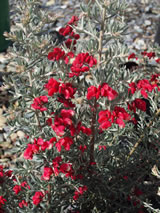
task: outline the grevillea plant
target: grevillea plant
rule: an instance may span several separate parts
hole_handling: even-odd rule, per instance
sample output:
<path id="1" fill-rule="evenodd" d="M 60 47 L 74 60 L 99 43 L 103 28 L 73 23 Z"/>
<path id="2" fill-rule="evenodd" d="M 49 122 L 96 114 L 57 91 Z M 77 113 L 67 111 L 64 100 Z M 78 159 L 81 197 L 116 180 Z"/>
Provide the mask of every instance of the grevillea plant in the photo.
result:
<path id="1" fill-rule="evenodd" d="M 159 212 L 158 177 L 160 123 L 159 94 L 159 72 L 158 74 L 159 60 L 158 49 L 136 53 L 129 52 L 124 43 L 123 38 L 126 32 L 126 25 L 123 17 L 127 4 L 123 1 L 109 1 L 95 0 L 81 6 L 82 12 L 79 16 L 72 16 L 65 26 L 59 29 L 58 36 L 64 39 L 60 42 L 52 42 L 52 37 L 49 35 L 37 37 L 41 23 L 36 1 L 27 0 L 23 2 L 28 15 L 23 21 L 23 28 L 7 36 L 14 39 L 13 60 L 17 67 L 17 73 L 13 74 L 7 81 L 14 89 L 13 103 L 17 101 L 14 107 L 14 113 L 8 122 L 14 132 L 21 130 L 25 133 L 25 137 L 16 141 L 15 148 L 18 158 L 13 172 L 0 168 L 1 187 L 0 202 L 1 212 L 75 212 L 99 212 L 118 213 L 125 212 L 130 213 L 155 212 Z M 154 61 L 156 65 L 152 65 L 151 61 Z M 128 65 L 133 65 L 133 70 Z M 47 47 L 42 46 L 47 43 Z"/>

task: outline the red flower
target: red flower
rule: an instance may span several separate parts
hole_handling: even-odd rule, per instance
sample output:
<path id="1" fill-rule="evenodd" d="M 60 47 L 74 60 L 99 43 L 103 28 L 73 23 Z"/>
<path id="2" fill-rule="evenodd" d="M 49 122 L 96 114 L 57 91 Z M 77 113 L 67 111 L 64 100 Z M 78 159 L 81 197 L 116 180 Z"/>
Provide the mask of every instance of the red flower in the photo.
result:
<path id="1" fill-rule="evenodd" d="M 119 125 L 120 128 L 124 128 L 125 126 L 124 120 L 130 120 L 131 116 L 128 114 L 124 108 L 116 106 L 114 109 L 113 114 L 116 120 L 115 119 L 115 123 Z"/>
<path id="2" fill-rule="evenodd" d="M 35 144 L 28 144 L 26 150 L 24 151 L 24 155 L 23 155 L 25 159 L 30 159 L 30 161 L 33 157 L 33 154 L 38 153 L 39 149 L 39 146 Z"/>
<path id="3" fill-rule="evenodd" d="M 4 166 L 0 165 L 0 177 L 3 177 L 4 176 L 3 167 Z"/>
<path id="4" fill-rule="evenodd" d="M 68 110 L 62 109 L 61 112 L 60 117 L 56 116 L 54 121 L 54 125 L 52 125 L 52 128 L 58 136 L 60 136 L 64 135 L 64 131 L 67 126 L 68 126 L 68 127 L 72 125 L 72 121 L 71 118 L 74 114 L 74 111 L 72 110 Z"/>
<path id="5" fill-rule="evenodd" d="M 27 188 L 30 189 L 30 187 L 27 183 L 26 181 L 25 181 L 21 183 L 21 186 L 27 189 Z"/>
<path id="6" fill-rule="evenodd" d="M 36 193 L 35 191 L 35 195 L 32 197 L 33 203 L 34 205 L 38 205 L 42 200 L 44 196 L 43 192 L 39 191 L 37 191 Z"/>
<path id="7" fill-rule="evenodd" d="M 48 109 L 42 105 L 46 104 L 44 103 L 48 103 L 48 99 L 47 96 L 42 96 L 34 98 L 33 104 L 31 104 L 31 107 L 35 109 L 37 109 L 41 111 L 45 111 Z"/>
<path id="8" fill-rule="evenodd" d="M 48 167 L 44 167 L 44 171 L 42 177 L 43 180 L 49 180 L 51 176 L 53 173 L 53 172 L 52 168 Z"/>
<path id="9" fill-rule="evenodd" d="M 21 187 L 22 186 L 16 185 L 13 187 L 13 192 L 14 190 L 15 194 L 17 194 L 22 190 Z"/>
<path id="10" fill-rule="evenodd" d="M 136 108 L 141 110 L 142 111 L 146 111 L 146 102 L 143 100 L 139 98 L 136 99 L 132 102 L 133 106 L 134 104 Z"/>
<path id="11" fill-rule="evenodd" d="M 71 26 L 67 25 L 66 27 L 62 28 L 59 29 L 59 34 L 64 35 L 62 36 L 66 36 L 70 34 L 73 30 L 73 28 Z"/>
<path id="12" fill-rule="evenodd" d="M 72 64 L 71 68 L 72 74 L 71 72 L 69 77 L 78 76 L 82 73 L 85 72 L 89 71 L 89 67 L 91 67 L 97 63 L 95 58 L 94 58 L 91 56 L 89 56 L 89 53 L 79 53 L 76 57 Z M 88 64 L 90 66 L 85 66 Z"/>
<path id="13" fill-rule="evenodd" d="M 88 55 L 85 60 L 85 64 L 86 62 L 89 66 L 90 67 L 91 67 L 97 64 L 97 62 L 96 58 L 95 58 L 92 56 L 90 56 Z"/>
<path id="14" fill-rule="evenodd" d="M 64 173 L 66 177 L 72 177 L 73 176 L 73 172 L 72 165 L 69 163 L 64 163 L 60 165 L 59 171 L 63 173 L 63 175 Z"/>
<path id="15" fill-rule="evenodd" d="M 128 93 L 131 92 L 131 94 L 134 94 L 136 90 L 136 84 L 134 82 L 130 82 L 132 83 L 129 83 L 130 88 L 128 89 Z"/>
<path id="16" fill-rule="evenodd" d="M 148 52 L 147 55 L 148 58 L 150 59 L 155 57 L 155 52 Z"/>
<path id="17" fill-rule="evenodd" d="M 74 95 L 76 91 L 76 88 L 73 88 L 71 83 L 65 83 L 67 84 L 63 83 L 59 86 L 59 93 L 63 95 L 65 99 L 69 99 L 74 98 Z"/>
<path id="18" fill-rule="evenodd" d="M 128 57 L 128 61 L 129 60 L 133 58 L 137 58 L 136 57 L 135 53 L 131 53 Z"/>
<path id="19" fill-rule="evenodd" d="M 117 92 L 110 87 L 109 86 L 107 83 L 103 83 L 101 87 L 101 95 L 102 97 L 106 97 L 109 99 L 107 100 L 112 100 L 116 98 L 118 94 Z"/>
<path id="20" fill-rule="evenodd" d="M 2 196 L 0 196 L 0 208 L 2 204 L 3 206 L 7 200 Z"/>
<path id="21" fill-rule="evenodd" d="M 66 56 L 64 58 L 65 64 L 68 64 L 70 59 L 70 58 L 74 58 L 74 53 L 72 52 L 68 52 Z"/>
<path id="22" fill-rule="evenodd" d="M 141 79 L 143 80 L 139 80 L 137 84 L 137 88 L 141 90 L 141 93 L 144 98 L 148 98 L 148 93 L 147 95 L 146 91 L 151 92 L 152 92 L 153 87 L 149 82 L 147 79 Z"/>
<path id="23" fill-rule="evenodd" d="M 89 100 L 93 98 L 93 97 L 97 97 L 95 98 L 98 99 L 100 95 L 100 91 L 99 87 L 98 90 L 95 86 L 91 86 L 88 88 L 87 99 Z"/>
<path id="24" fill-rule="evenodd" d="M 88 136 L 92 134 L 92 133 L 91 129 L 84 126 L 81 126 L 80 129 L 84 134 L 88 135 Z"/>
<path id="25" fill-rule="evenodd" d="M 5 172 L 5 176 L 10 177 L 12 176 L 13 171 L 11 170 L 9 170 Z"/>
<path id="26" fill-rule="evenodd" d="M 58 82 L 53 78 L 49 79 L 48 83 L 43 86 L 48 90 L 48 95 L 51 96 L 55 93 L 57 93 L 58 92 L 60 83 Z"/>
<path id="27" fill-rule="evenodd" d="M 50 126 L 52 125 L 52 118 L 48 118 L 46 121 L 47 125 Z"/>
<path id="28" fill-rule="evenodd" d="M 58 97 L 57 101 L 63 103 L 64 107 L 68 107 L 73 108 L 75 107 L 75 103 L 74 105 L 69 99 L 66 99 L 62 97 Z"/>
<path id="29" fill-rule="evenodd" d="M 157 63 L 160 63 L 160 58 L 159 58 L 155 60 Z"/>
<path id="30" fill-rule="evenodd" d="M 73 197 L 74 200 L 77 200 L 80 196 L 84 194 L 84 191 L 85 193 L 88 189 L 88 187 L 86 186 L 82 186 L 84 187 L 79 187 L 77 191 L 74 192 L 75 195 Z"/>
<path id="31" fill-rule="evenodd" d="M 65 43 L 66 47 L 70 49 L 70 48 L 73 42 L 73 46 L 74 45 L 77 43 L 76 40 L 73 40 L 69 38 L 65 41 Z"/>
<path id="32" fill-rule="evenodd" d="M 72 117 L 75 113 L 75 111 L 74 110 L 70 110 L 69 108 L 69 110 L 65 109 L 62 109 L 60 114 L 62 118 L 67 118 L 65 117 L 69 118 Z"/>
<path id="33" fill-rule="evenodd" d="M 72 17 L 68 23 L 70 25 L 76 25 L 76 24 L 79 19 L 77 16 L 72 16 Z"/>
<path id="34" fill-rule="evenodd" d="M 142 54 L 140 55 L 146 56 L 148 54 L 146 53 L 148 52 L 144 51 L 140 53 Z"/>
<path id="35" fill-rule="evenodd" d="M 100 124 L 100 129 L 104 130 L 109 128 L 110 126 L 111 128 L 111 124 L 112 125 L 110 120 L 112 119 L 111 112 L 108 110 L 104 110 L 99 112 L 99 117 L 98 121 Z"/>
<path id="36" fill-rule="evenodd" d="M 99 145 L 98 149 L 99 147 L 99 150 L 105 149 L 103 150 L 106 150 L 106 146 L 104 145 Z"/>
<path id="37" fill-rule="evenodd" d="M 54 47 L 53 52 L 49 52 L 48 57 L 49 60 L 55 61 L 56 60 L 57 61 L 63 58 L 65 54 L 66 53 L 59 48 L 55 48 Z"/>
<path id="38" fill-rule="evenodd" d="M 55 145 L 57 149 L 58 152 L 62 151 L 61 150 L 62 145 L 66 151 L 69 151 L 70 150 L 70 146 L 74 143 L 73 142 L 72 138 L 66 137 L 62 138 L 55 144 Z"/>
<path id="39" fill-rule="evenodd" d="M 25 200 L 21 200 L 23 201 L 19 202 L 19 207 L 22 208 L 26 206 L 27 207 L 28 206 L 28 202 L 25 201 Z"/>
<path id="40" fill-rule="evenodd" d="M 87 148 L 87 146 L 86 145 L 82 146 L 84 145 L 80 145 L 79 148 L 79 150 L 83 153 Z"/>
<path id="41" fill-rule="evenodd" d="M 79 34 L 74 34 L 73 38 L 74 37 L 77 41 L 80 37 L 80 35 Z"/>

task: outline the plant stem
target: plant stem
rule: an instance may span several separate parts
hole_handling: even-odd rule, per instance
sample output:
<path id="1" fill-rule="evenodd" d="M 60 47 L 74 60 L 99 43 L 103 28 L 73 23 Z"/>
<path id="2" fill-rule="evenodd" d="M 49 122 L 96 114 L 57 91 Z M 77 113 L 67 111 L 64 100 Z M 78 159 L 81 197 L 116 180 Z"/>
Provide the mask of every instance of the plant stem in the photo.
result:
<path id="1" fill-rule="evenodd" d="M 101 28 L 100 34 L 99 37 L 99 41 L 98 56 L 98 68 L 100 68 L 101 59 L 102 55 L 102 47 L 104 32 L 105 20 L 106 12 L 106 8 L 103 8 L 102 13 Z"/>
<path id="2" fill-rule="evenodd" d="M 51 184 L 48 184 L 48 191 L 47 195 L 48 193 L 48 198 L 47 202 L 48 208 L 46 212 L 47 213 L 51 212 L 50 211 L 50 207 L 48 206 L 50 206 L 51 194 Z"/>
<path id="3" fill-rule="evenodd" d="M 92 124 L 91 123 L 92 137 L 90 143 L 90 163 L 93 162 L 94 162 L 94 151 L 95 137 L 95 130 L 96 116 L 96 112 L 97 110 L 96 109 L 97 105 L 96 98 L 95 98 L 93 111 Z"/>

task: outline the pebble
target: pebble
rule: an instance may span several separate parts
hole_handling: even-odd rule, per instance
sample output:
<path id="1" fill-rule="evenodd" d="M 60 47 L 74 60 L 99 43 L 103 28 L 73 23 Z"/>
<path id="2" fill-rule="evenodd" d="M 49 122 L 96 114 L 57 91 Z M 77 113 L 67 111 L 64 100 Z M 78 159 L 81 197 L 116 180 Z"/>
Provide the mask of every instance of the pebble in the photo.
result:
<path id="1" fill-rule="evenodd" d="M 145 20 L 144 25 L 147 26 L 151 25 L 151 21 L 149 20 Z"/>
<path id="2" fill-rule="evenodd" d="M 17 133 L 12 133 L 10 136 L 12 142 L 15 142 L 17 138 Z"/>
<path id="3" fill-rule="evenodd" d="M 23 131 L 19 130 L 18 132 L 17 130 L 17 135 L 20 139 L 24 138 L 25 134 Z"/>
<path id="4" fill-rule="evenodd" d="M 140 28 L 140 26 L 134 26 L 134 30 L 138 32 L 139 33 L 143 33 L 143 29 Z"/>
<path id="5" fill-rule="evenodd" d="M 134 47 L 138 50 L 145 50 L 146 48 L 146 44 L 144 40 L 142 39 L 136 39 L 136 41 L 134 43 Z"/>

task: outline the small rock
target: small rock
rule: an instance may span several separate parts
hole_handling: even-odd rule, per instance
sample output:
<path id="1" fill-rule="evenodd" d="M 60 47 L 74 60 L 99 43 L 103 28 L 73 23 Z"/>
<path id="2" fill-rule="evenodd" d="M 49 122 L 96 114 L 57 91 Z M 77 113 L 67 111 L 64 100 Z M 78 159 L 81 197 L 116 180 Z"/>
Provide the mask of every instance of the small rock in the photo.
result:
<path id="1" fill-rule="evenodd" d="M 0 134 L 0 143 L 3 142 L 4 139 L 3 134 Z"/>
<path id="2" fill-rule="evenodd" d="M 145 20 L 144 25 L 147 26 L 151 25 L 151 21 L 149 20 Z"/>
<path id="3" fill-rule="evenodd" d="M 143 31 L 140 27 L 136 25 L 135 27 L 134 25 L 134 30 L 138 32 L 139 33 L 143 33 Z"/>
<path id="4" fill-rule="evenodd" d="M 17 135 L 20 139 L 24 138 L 25 134 L 25 133 L 20 130 L 18 132 L 17 130 Z"/>
<path id="5" fill-rule="evenodd" d="M 12 142 L 15 142 L 17 138 L 17 133 L 12 133 L 10 136 Z"/>
<path id="6" fill-rule="evenodd" d="M 135 40 L 134 45 L 136 49 L 141 50 L 142 49 L 146 49 L 146 45 L 144 40 L 143 39 L 139 39 L 139 38 Z"/>

